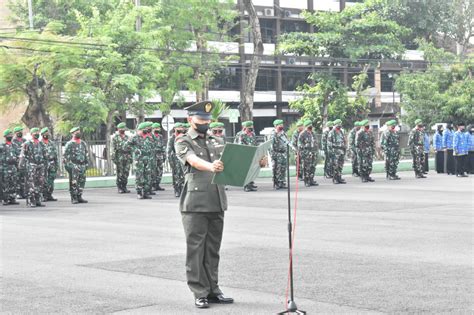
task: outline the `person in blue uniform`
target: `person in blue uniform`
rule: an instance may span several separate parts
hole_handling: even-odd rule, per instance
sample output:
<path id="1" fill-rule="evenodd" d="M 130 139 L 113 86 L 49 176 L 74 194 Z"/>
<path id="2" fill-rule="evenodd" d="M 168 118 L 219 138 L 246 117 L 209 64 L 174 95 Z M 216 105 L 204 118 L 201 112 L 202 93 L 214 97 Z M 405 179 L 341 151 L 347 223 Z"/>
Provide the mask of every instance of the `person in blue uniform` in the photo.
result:
<path id="1" fill-rule="evenodd" d="M 433 136 L 433 146 L 435 153 L 435 160 L 436 172 L 439 174 L 444 172 L 444 154 L 442 142 L 443 132 L 443 124 L 442 126 L 441 124 L 437 126 L 437 129 Z"/>
<path id="2" fill-rule="evenodd" d="M 457 177 L 467 177 L 464 168 L 466 163 L 465 162 L 468 152 L 467 140 L 466 136 L 464 132 L 464 127 L 465 127 L 464 123 L 458 123 L 458 129 L 455 133 L 453 139 L 453 153 L 455 160 L 455 172 Z"/>
<path id="3" fill-rule="evenodd" d="M 454 175 L 455 173 L 454 167 L 453 146 L 453 138 L 454 134 L 453 129 L 453 125 L 450 123 L 447 124 L 447 129 L 443 132 L 442 143 L 443 149 L 445 153 L 444 154 L 444 172 L 448 174 L 449 175 Z"/>

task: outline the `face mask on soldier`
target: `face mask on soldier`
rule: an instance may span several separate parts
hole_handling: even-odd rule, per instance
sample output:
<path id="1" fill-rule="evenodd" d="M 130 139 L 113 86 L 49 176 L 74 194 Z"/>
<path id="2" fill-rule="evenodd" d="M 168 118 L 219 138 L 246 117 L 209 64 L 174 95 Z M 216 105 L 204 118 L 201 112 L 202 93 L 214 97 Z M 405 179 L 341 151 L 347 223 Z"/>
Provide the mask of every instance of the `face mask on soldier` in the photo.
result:
<path id="1" fill-rule="evenodd" d="M 41 135 L 37 134 L 33 134 L 33 138 L 35 139 L 39 139 L 39 136 Z"/>
<path id="2" fill-rule="evenodd" d="M 8 136 L 4 138 L 6 138 L 6 141 L 11 142 L 13 138 L 12 136 Z"/>
<path id="3" fill-rule="evenodd" d="M 20 138 L 24 135 L 20 132 L 19 132 L 15 134 L 17 135 L 16 136 L 19 138 Z"/>
<path id="4" fill-rule="evenodd" d="M 47 140 L 49 137 L 49 135 L 45 134 L 42 136 L 42 138 Z"/>

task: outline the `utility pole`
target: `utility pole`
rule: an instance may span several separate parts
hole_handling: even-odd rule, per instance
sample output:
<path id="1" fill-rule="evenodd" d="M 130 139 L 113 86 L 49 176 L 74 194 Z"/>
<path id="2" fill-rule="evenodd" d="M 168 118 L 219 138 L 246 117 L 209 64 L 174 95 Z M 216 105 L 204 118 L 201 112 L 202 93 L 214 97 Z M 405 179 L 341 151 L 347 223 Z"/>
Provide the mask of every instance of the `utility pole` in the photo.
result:
<path id="1" fill-rule="evenodd" d="M 344 10 L 346 5 L 346 0 L 339 0 L 339 5 L 340 9 L 339 7 L 340 12 Z"/>
<path id="2" fill-rule="evenodd" d="M 144 106 L 140 105 L 138 117 L 138 123 L 139 123 L 143 122 L 145 118 L 144 111 Z M 138 32 L 142 31 L 141 30 L 142 23 L 140 15 L 137 15 L 136 22 L 136 31 Z M 140 7 L 140 0 L 135 0 L 135 5 L 137 8 Z M 141 105 L 143 102 L 143 98 L 140 94 L 138 97 L 138 100 Z"/>
<path id="3" fill-rule="evenodd" d="M 29 21 L 29 26 L 30 30 L 33 30 L 34 28 L 33 17 L 33 13 L 32 0 L 28 0 L 28 5 Z"/>

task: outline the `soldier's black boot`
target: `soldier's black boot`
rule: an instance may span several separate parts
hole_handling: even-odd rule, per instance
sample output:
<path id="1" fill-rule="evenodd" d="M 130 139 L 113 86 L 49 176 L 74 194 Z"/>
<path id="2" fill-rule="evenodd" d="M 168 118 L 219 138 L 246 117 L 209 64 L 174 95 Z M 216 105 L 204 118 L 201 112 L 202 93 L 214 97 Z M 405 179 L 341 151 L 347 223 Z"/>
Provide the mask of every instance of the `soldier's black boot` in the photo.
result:
<path id="1" fill-rule="evenodd" d="M 82 195 L 79 195 L 77 199 L 79 203 L 88 203 L 88 201 L 82 198 Z"/>
<path id="2" fill-rule="evenodd" d="M 367 176 L 367 181 L 372 182 L 376 181 L 375 180 L 369 176 Z"/>
<path id="3" fill-rule="evenodd" d="M 123 188 L 122 189 L 123 193 L 130 193 L 131 191 L 127 189 L 127 186 L 125 185 L 121 187 Z"/>
<path id="4" fill-rule="evenodd" d="M 34 199 L 33 201 L 32 198 L 26 198 L 26 206 L 32 208 L 36 207 L 36 203 Z"/>
<path id="5" fill-rule="evenodd" d="M 11 205 L 19 205 L 20 203 L 18 201 L 17 202 L 15 198 L 11 199 L 9 201 L 10 206 Z"/>
<path id="6" fill-rule="evenodd" d="M 152 199 L 152 197 L 148 194 L 144 194 L 143 199 Z"/>
<path id="7" fill-rule="evenodd" d="M 366 183 L 368 182 L 368 180 L 366 176 L 361 175 L 360 178 L 361 178 L 361 182 Z"/>
<path id="8" fill-rule="evenodd" d="M 339 175 L 338 180 L 340 184 L 346 184 L 346 181 L 343 179 L 342 179 L 341 175 Z"/>
<path id="9" fill-rule="evenodd" d="M 56 201 L 58 200 L 51 195 L 48 195 L 45 199 L 45 201 Z"/>
<path id="10" fill-rule="evenodd" d="M 151 191 L 146 195 L 156 195 L 156 193 L 152 191 Z"/>
<path id="11" fill-rule="evenodd" d="M 125 193 L 123 190 L 123 188 L 119 187 L 118 188 L 118 193 L 121 194 Z"/>
<path id="12" fill-rule="evenodd" d="M 141 199 L 139 200 L 144 199 L 144 195 L 140 193 L 137 193 L 137 199 Z"/>
<path id="13" fill-rule="evenodd" d="M 259 187 L 257 186 L 256 186 L 254 182 L 250 182 L 249 184 L 252 188 L 256 189 Z"/>
<path id="14" fill-rule="evenodd" d="M 45 207 L 44 203 L 43 205 L 38 199 L 36 202 L 36 206 L 39 207 Z"/>
<path id="15" fill-rule="evenodd" d="M 2 202 L 2 206 L 3 204 L 5 206 L 10 204 L 11 203 L 7 200 L 3 200 Z"/>
<path id="16" fill-rule="evenodd" d="M 157 185 L 156 190 L 159 191 L 163 191 L 166 190 L 159 185 Z"/>
<path id="17" fill-rule="evenodd" d="M 78 204 L 79 203 L 77 199 L 77 197 L 73 196 L 71 196 L 71 203 L 74 204 Z"/>
<path id="18" fill-rule="evenodd" d="M 311 179 L 310 182 L 310 186 L 319 186 L 319 184 L 313 179 Z"/>
<path id="19" fill-rule="evenodd" d="M 337 179 L 339 178 L 334 177 L 332 178 L 333 184 L 340 184 L 339 180 Z"/>

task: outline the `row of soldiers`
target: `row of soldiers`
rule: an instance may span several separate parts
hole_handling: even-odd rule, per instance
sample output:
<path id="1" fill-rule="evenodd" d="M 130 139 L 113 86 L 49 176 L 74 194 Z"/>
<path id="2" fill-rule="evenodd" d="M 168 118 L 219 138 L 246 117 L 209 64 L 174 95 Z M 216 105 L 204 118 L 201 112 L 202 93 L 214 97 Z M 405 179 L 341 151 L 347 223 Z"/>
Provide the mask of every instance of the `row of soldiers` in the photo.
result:
<path id="1" fill-rule="evenodd" d="M 40 129 L 36 127 L 30 129 L 31 140 L 26 140 L 23 136 L 23 127 L 17 126 L 13 130 L 7 129 L 3 132 L 5 141 L 0 147 L 0 186 L 2 205 L 10 205 L 19 204 L 18 199 L 26 199 L 26 205 L 31 208 L 44 206 L 43 202 L 58 201 L 53 197 L 54 183 L 59 166 L 57 146 L 51 139 L 50 131 L 47 127 Z M 85 182 L 85 173 L 88 163 L 88 155 L 87 146 L 81 139 L 80 127 L 71 128 L 72 139 L 66 145 L 63 160 L 65 167 L 69 174 L 70 191 L 72 203 L 88 203 L 81 197 Z"/>

